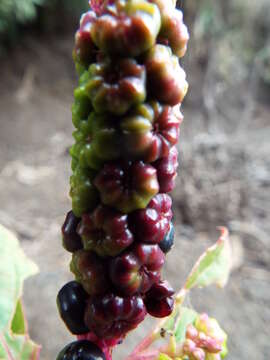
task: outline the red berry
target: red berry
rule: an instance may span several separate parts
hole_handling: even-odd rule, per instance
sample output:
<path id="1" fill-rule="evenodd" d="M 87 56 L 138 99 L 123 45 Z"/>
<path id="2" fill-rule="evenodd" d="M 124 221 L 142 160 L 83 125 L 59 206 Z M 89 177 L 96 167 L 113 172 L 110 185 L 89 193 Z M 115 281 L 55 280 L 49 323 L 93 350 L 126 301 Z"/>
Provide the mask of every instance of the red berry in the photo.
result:
<path id="1" fill-rule="evenodd" d="M 78 233 L 82 236 L 84 247 L 87 250 L 93 250 L 100 256 L 115 256 L 121 252 L 133 242 L 133 236 L 128 226 L 128 216 L 120 213 L 108 207 L 100 205 L 90 214 L 86 214 L 82 215 L 82 219 L 78 227 Z"/>
<path id="2" fill-rule="evenodd" d="M 183 22 L 183 14 L 181 10 L 174 9 L 169 16 L 164 17 L 164 20 L 162 24 L 162 28 L 160 33 L 160 37 L 168 40 L 168 44 L 172 49 L 173 53 L 178 57 L 183 57 L 185 54 L 187 49 L 187 45 L 189 38 L 189 34 L 186 26 Z"/>
<path id="3" fill-rule="evenodd" d="M 149 314 L 155 317 L 162 318 L 168 316 L 172 313 L 174 304 L 174 300 L 172 296 L 175 292 L 167 281 L 161 281 L 153 285 L 150 290 L 146 294 L 144 301 L 146 307 Z"/>
<path id="4" fill-rule="evenodd" d="M 107 274 L 105 264 L 94 252 L 87 251 L 83 250 L 79 250 L 73 254 L 71 263 L 70 264 L 70 269 L 74 274 L 76 279 L 83 287 L 87 293 L 91 295 L 102 294 L 108 290 L 109 286 L 109 282 L 106 275 Z"/>
<path id="5" fill-rule="evenodd" d="M 169 229 L 169 225 L 172 218 L 172 210 L 171 212 L 172 201 L 170 197 L 166 194 L 158 194 L 153 198 L 145 209 L 138 210 L 131 214 L 130 218 L 130 222 L 132 230 L 137 240 L 141 242 L 150 243 L 158 243 L 162 241 Z"/>
<path id="6" fill-rule="evenodd" d="M 119 59 L 115 61 L 107 59 L 105 60 L 91 65 L 89 69 L 89 80 L 85 88 L 87 94 L 91 100 L 94 108 L 96 112 L 101 113 L 109 112 L 113 114 L 120 115 L 124 114 L 133 106 L 144 101 L 146 96 L 145 80 L 146 76 L 144 66 L 140 65 L 133 59 Z"/>
<path id="7" fill-rule="evenodd" d="M 161 15 L 161 29 L 158 38 L 158 42 L 164 43 L 164 42 L 170 46 L 176 56 L 181 57 L 185 54 L 187 47 L 187 43 L 189 39 L 189 36 L 187 28 L 183 22 L 183 12 L 175 8 L 175 3 L 171 0 L 148 0 L 152 3 L 156 4 L 159 8 Z"/>
<path id="8" fill-rule="evenodd" d="M 147 84 L 149 94 L 154 97 L 159 101 L 172 106 L 181 103 L 185 96 L 188 88 L 188 85 L 186 81 L 186 76 L 184 70 L 180 67 L 177 56 L 173 55 L 169 47 L 162 45 L 156 45 L 149 50 L 146 56 Z"/>
<path id="9" fill-rule="evenodd" d="M 146 315 L 146 310 L 142 298 L 138 296 L 121 297 L 111 293 L 103 296 L 97 296 L 90 298 L 85 315 L 85 322 L 91 331 L 92 331 L 99 337 L 103 339 L 114 338 L 119 338 L 125 335 L 129 331 L 137 327 L 138 324 L 143 321 Z"/>
<path id="10" fill-rule="evenodd" d="M 114 54 L 124 56 L 137 56 L 144 52 L 154 45 L 157 36 L 160 29 L 160 22 L 161 22 L 159 9 L 155 4 L 151 4 L 144 0 L 115 0 L 110 2 L 109 6 L 103 8 L 102 13 L 98 16 L 91 29 L 91 33 L 94 41 L 98 48 L 102 50 L 105 53 Z"/>
<path id="11" fill-rule="evenodd" d="M 130 295 L 138 292 L 140 293 L 144 293 L 148 291 L 154 283 L 158 282 L 160 277 L 160 272 L 165 260 L 164 254 L 161 250 L 158 245 L 137 244 L 134 248 L 111 260 L 110 267 L 110 278 L 115 287 L 124 294 Z"/>
<path id="12" fill-rule="evenodd" d="M 100 192 L 100 196 L 104 204 L 114 207 L 124 213 L 129 213 L 137 209 L 145 208 L 150 201 L 152 197 L 158 193 L 159 187 L 157 180 L 156 170 L 153 166 L 146 164 L 141 161 L 135 162 L 127 162 L 123 161 L 121 162 L 113 162 L 105 164 L 103 168 L 94 180 L 94 184 Z"/>
<path id="13" fill-rule="evenodd" d="M 75 47 L 73 53 L 74 60 L 78 62 L 85 67 L 86 67 L 95 60 L 97 49 L 92 39 L 91 32 L 90 34 L 91 27 L 96 17 L 95 13 L 93 11 L 89 11 L 81 16 L 80 27 L 76 33 L 75 38 Z"/>
<path id="14" fill-rule="evenodd" d="M 151 299 L 152 298 L 158 300 L 164 299 L 164 298 L 173 296 L 174 294 L 174 290 L 167 280 L 162 280 L 157 283 L 155 283 L 147 293 L 146 296 L 147 297 Z"/>
<path id="15" fill-rule="evenodd" d="M 78 225 L 80 221 L 80 218 L 76 217 L 72 211 L 68 212 L 64 223 L 62 227 L 62 233 L 63 245 L 66 250 L 70 252 L 74 252 L 82 248 L 83 246 L 81 241 L 81 237 L 79 235 L 76 230 Z"/>
<path id="16" fill-rule="evenodd" d="M 168 193 L 172 191 L 174 189 L 175 185 L 175 180 L 177 175 L 178 163 L 178 152 L 176 148 L 177 147 L 172 147 L 171 149 L 168 157 L 161 159 L 154 163 L 153 162 L 153 166 L 157 169 L 158 180 L 159 182 L 160 192 Z"/>
<path id="17" fill-rule="evenodd" d="M 147 162 L 153 162 L 160 158 L 168 156 L 170 148 L 177 143 L 179 136 L 179 128 L 182 120 L 182 116 L 177 107 L 163 106 L 156 102 L 153 102 L 148 104 L 142 104 L 138 106 L 121 121 L 121 126 L 123 142 L 123 146 L 128 156 L 132 158 L 138 158 Z"/>
<path id="18" fill-rule="evenodd" d="M 169 316 L 172 313 L 174 304 L 174 300 L 172 297 L 168 297 L 160 300 L 153 300 L 145 301 L 145 306 L 146 304 L 147 311 L 150 315 L 154 317 L 161 318 Z"/>

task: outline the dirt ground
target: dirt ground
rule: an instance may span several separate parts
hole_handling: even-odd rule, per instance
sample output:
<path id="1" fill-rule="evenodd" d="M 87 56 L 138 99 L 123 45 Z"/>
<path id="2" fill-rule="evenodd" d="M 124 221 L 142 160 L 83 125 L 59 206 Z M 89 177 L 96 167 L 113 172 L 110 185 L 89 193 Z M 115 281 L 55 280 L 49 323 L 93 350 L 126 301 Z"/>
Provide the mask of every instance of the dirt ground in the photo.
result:
<path id="1" fill-rule="evenodd" d="M 209 115 L 201 108 L 201 83 L 204 75 L 187 58 L 185 66 L 191 83 L 190 94 L 183 107 L 185 118 L 181 136 L 181 165 L 176 189 L 174 193 L 175 221 L 177 233 L 175 247 L 168 257 L 165 274 L 174 286 L 179 288 L 198 255 L 217 238 L 216 225 L 227 225 L 231 231 L 234 268 L 229 285 L 224 291 L 213 288 L 194 292 L 189 301 L 201 311 L 207 311 L 218 319 L 229 335 L 230 360 L 269 360 L 270 348 L 270 243 L 269 239 L 270 223 L 270 160 L 269 156 L 270 118 L 269 107 L 254 101 L 252 109 L 248 115 L 241 99 L 251 95 L 240 89 L 233 107 L 229 105 L 230 98 L 224 98 L 223 109 L 227 107 L 226 116 L 220 111 Z M 0 109 L 0 222 L 17 233 L 26 252 L 40 266 L 40 274 L 25 282 L 24 299 L 32 338 L 43 346 L 41 360 L 54 360 L 57 353 L 71 338 L 58 316 L 55 303 L 56 292 L 71 276 L 68 271 L 69 255 L 61 248 L 60 227 L 66 212 L 71 208 L 68 196 L 70 167 L 68 149 L 72 142 L 71 106 L 72 94 L 76 79 L 71 58 L 72 36 L 67 35 L 54 39 L 26 39 L 1 62 Z M 115 359 L 121 360 L 154 323 L 150 318 L 138 330 L 131 334 L 115 353 Z"/>

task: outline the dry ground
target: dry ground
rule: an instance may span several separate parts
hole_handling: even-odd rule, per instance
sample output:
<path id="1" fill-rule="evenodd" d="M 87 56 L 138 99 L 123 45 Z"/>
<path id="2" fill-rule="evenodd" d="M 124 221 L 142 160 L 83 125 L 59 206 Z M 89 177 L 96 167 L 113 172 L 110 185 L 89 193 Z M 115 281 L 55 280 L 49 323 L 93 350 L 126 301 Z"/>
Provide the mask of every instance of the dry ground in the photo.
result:
<path id="1" fill-rule="evenodd" d="M 166 276 L 177 288 L 181 285 L 196 258 L 204 248 L 216 239 L 215 226 L 228 225 L 232 231 L 234 267 L 230 283 L 226 289 L 221 291 L 214 288 L 195 292 L 189 300 L 202 311 L 207 311 L 218 318 L 229 334 L 230 360 L 269 360 L 270 348 L 269 338 L 270 308 L 270 277 L 269 204 L 270 168 L 269 151 L 270 119 L 268 106 L 255 103 L 247 117 L 241 103 L 229 109 L 225 119 L 220 112 L 208 118 L 200 105 L 200 94 L 203 75 L 187 60 L 186 67 L 191 82 L 190 95 L 184 106 L 185 120 L 182 132 L 181 147 L 181 167 L 176 189 L 174 193 L 175 219 L 177 230 L 176 245 L 173 252 L 169 255 L 166 267 Z M 68 195 L 69 160 L 68 149 L 72 142 L 72 130 L 70 109 L 75 78 L 70 54 L 72 36 L 54 39 L 27 39 L 5 59 L 1 63 L 0 108 L 0 222 L 17 233 L 25 250 L 40 266 L 40 274 L 26 282 L 24 297 L 32 337 L 43 346 L 42 360 L 55 360 L 57 351 L 72 338 L 58 318 L 55 302 L 57 291 L 71 276 L 68 272 L 69 255 L 61 247 L 60 226 L 70 206 Z M 128 337 L 127 341 L 120 347 L 115 358 L 122 359 L 125 354 L 152 325 L 150 318 L 145 325 Z"/>

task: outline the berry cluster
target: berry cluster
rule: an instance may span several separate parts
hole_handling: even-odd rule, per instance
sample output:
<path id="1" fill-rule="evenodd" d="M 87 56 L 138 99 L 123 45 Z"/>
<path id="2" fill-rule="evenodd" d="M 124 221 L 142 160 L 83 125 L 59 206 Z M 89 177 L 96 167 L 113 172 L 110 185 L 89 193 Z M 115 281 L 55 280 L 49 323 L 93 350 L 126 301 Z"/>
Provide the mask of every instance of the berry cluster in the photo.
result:
<path id="1" fill-rule="evenodd" d="M 72 117 L 75 128 L 74 136 L 75 142 L 71 149 L 72 163 L 71 189 L 72 209 L 68 214 L 62 228 L 64 248 L 73 254 L 70 266 L 76 280 L 65 285 L 59 292 L 57 301 L 61 317 L 71 332 L 78 335 L 90 333 L 106 341 L 123 338 L 127 332 L 136 327 L 148 313 L 156 317 L 167 317 L 173 310 L 173 290 L 167 282 L 161 280 L 161 272 L 165 259 L 165 255 L 173 246 L 174 230 L 172 222 L 172 202 L 168 193 L 173 190 L 178 166 L 178 153 L 176 147 L 179 138 L 182 116 L 179 109 L 188 87 L 184 72 L 179 63 L 179 58 L 185 54 L 188 38 L 187 29 L 183 22 L 182 11 L 175 9 L 175 0 L 92 0 L 92 9 L 82 16 L 79 29 L 76 34 L 73 56 L 79 76 L 79 85 L 75 90 Z"/>
<path id="2" fill-rule="evenodd" d="M 198 316 L 196 320 L 194 325 L 190 324 L 187 328 L 186 333 L 186 339 L 183 345 L 183 359 L 196 360 L 202 360 L 207 359 L 220 360 L 227 355 L 227 345 L 226 347 L 227 336 L 221 328 L 215 319 L 209 318 L 207 314 L 203 314 Z"/>

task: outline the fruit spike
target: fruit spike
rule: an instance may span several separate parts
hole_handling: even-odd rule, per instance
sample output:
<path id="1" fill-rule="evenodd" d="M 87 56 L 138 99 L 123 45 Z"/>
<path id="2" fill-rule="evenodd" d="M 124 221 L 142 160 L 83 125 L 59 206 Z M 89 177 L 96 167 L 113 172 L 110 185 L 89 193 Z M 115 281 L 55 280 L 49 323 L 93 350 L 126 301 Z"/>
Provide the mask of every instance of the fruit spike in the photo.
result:
<path id="1" fill-rule="evenodd" d="M 181 11 L 176 9 L 176 0 L 90 0 L 90 10 L 82 16 L 75 38 L 73 57 L 79 78 L 78 85 L 74 92 L 74 103 L 72 107 L 72 121 L 75 128 L 73 135 L 75 141 L 70 151 L 71 157 L 70 195 L 72 199 L 72 210 L 68 213 L 62 229 L 63 247 L 72 254 L 70 269 L 77 280 L 67 284 L 60 290 L 57 300 L 60 315 L 70 331 L 78 336 L 79 342 L 66 346 L 57 359 L 102 359 L 111 360 L 111 349 L 145 318 L 147 313 L 156 317 L 166 317 L 172 312 L 174 303 L 173 290 L 166 281 L 160 280 L 166 254 L 173 246 L 174 228 L 172 221 L 172 201 L 168 193 L 174 189 L 178 165 L 178 153 L 177 146 L 182 118 L 180 107 L 188 88 L 185 73 L 178 61 L 185 53 L 189 36 Z M 94 342 L 102 351 L 96 354 L 92 352 Z"/>

